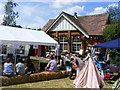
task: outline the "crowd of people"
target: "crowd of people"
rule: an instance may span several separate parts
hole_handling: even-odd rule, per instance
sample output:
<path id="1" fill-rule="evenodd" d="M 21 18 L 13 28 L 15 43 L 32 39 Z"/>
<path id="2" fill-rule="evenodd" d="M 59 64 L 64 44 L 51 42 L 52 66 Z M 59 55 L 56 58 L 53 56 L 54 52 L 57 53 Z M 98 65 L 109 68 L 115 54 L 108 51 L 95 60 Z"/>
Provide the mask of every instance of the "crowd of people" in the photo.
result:
<path id="1" fill-rule="evenodd" d="M 46 67 L 45 68 L 46 71 L 56 72 L 60 70 L 67 70 L 69 73 L 69 77 L 71 80 L 74 73 L 76 77 L 77 76 L 76 74 L 80 72 L 78 71 L 81 71 L 83 67 L 88 60 L 91 55 L 91 51 L 90 50 L 86 50 L 86 53 L 82 54 L 84 55 L 76 54 L 66 54 L 58 56 L 57 57 L 56 53 L 49 53 L 45 56 L 50 59 L 49 60 L 49 61 Z M 25 61 L 25 62 L 20 58 L 19 57 L 17 61 L 19 62 L 15 65 L 14 69 L 15 67 L 15 72 L 13 69 L 13 63 L 11 63 L 11 59 L 9 58 L 8 57 L 5 64 L 4 62 L 4 69 L 2 75 L 4 76 L 11 77 L 15 75 L 21 75 L 25 74 L 29 75 L 30 74 L 35 73 L 35 68 L 33 64 L 30 59 L 31 58 L 27 58 Z M 97 66 L 100 72 L 104 69 L 105 69 L 106 67 L 106 72 L 108 68 L 107 68 L 108 67 L 104 65 L 106 65 L 105 62 L 101 61 L 98 59 L 98 55 L 96 55 L 98 54 L 94 55 L 93 60 Z M 103 68 L 104 66 L 105 68 Z"/>
<path id="2" fill-rule="evenodd" d="M 48 58 L 50 58 L 50 60 L 47 65 L 45 69 L 46 70 L 53 71 L 51 72 L 61 70 L 65 70 L 69 71 L 69 77 L 71 80 L 74 73 L 76 77 L 77 71 L 78 71 L 79 73 L 80 69 L 81 71 L 84 65 L 87 61 L 90 55 L 89 56 L 90 52 L 91 51 L 85 51 L 87 52 L 83 55 L 72 54 L 68 54 L 60 55 L 58 58 L 55 53 L 49 53 L 45 56 Z"/>
<path id="3" fill-rule="evenodd" d="M 51 72 L 61 70 L 67 70 L 67 68 L 70 72 L 69 74 L 70 80 L 73 75 L 74 73 L 76 77 L 77 72 L 78 70 L 78 74 L 80 70 L 81 71 L 83 67 L 90 57 L 92 56 L 92 58 L 98 69 L 101 75 L 102 72 L 106 73 L 109 72 L 109 68 L 110 62 L 108 61 L 104 61 L 104 59 L 98 54 L 91 55 L 91 50 L 87 49 L 89 50 L 85 50 L 87 51 L 81 55 L 79 54 L 65 54 L 58 57 L 57 57 L 55 53 L 49 53 L 45 56 L 48 58 L 50 58 L 50 61 L 48 63 L 46 68 L 44 69 L 46 70 L 53 71 Z M 74 66 L 78 67 L 77 69 L 75 68 L 74 67 Z"/>
<path id="4" fill-rule="evenodd" d="M 35 72 L 35 68 L 33 64 L 30 59 L 31 58 L 27 58 L 25 62 L 24 61 L 20 58 L 19 57 L 17 61 L 19 62 L 15 65 L 15 67 L 14 66 L 12 62 L 10 61 L 12 61 L 11 58 L 7 58 L 5 63 L 4 64 L 4 68 L 2 74 L 2 76 L 13 77 L 11 76 L 18 75 L 22 75 L 27 74 L 27 75 L 31 74 Z M 24 62 L 25 63 L 27 64 L 25 66 Z M 15 72 L 14 69 L 14 67 L 15 68 Z"/>

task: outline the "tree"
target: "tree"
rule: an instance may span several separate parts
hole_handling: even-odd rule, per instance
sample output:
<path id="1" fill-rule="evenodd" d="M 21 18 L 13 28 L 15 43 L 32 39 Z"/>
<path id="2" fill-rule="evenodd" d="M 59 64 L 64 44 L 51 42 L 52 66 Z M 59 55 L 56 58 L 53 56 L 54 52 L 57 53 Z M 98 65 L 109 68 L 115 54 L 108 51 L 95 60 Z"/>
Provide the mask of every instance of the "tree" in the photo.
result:
<path id="1" fill-rule="evenodd" d="M 113 22 L 120 20 L 120 0 L 118 3 L 118 6 L 110 6 L 107 11 L 108 14 L 109 12 L 109 18 L 111 23 L 115 23 Z"/>
<path id="2" fill-rule="evenodd" d="M 15 8 L 18 4 L 13 2 L 12 0 L 8 0 L 6 3 L 6 5 L 4 7 L 5 14 L 3 20 L 2 25 L 11 26 L 16 26 L 16 18 L 18 18 L 18 12 L 15 12 L 14 10 L 14 6 Z"/>
<path id="3" fill-rule="evenodd" d="M 120 38 L 120 2 L 118 2 L 118 7 L 113 6 L 109 7 L 107 12 L 109 13 L 109 19 L 111 23 L 111 24 L 106 27 L 103 33 L 104 39 L 106 41 L 110 41 L 115 39 Z M 113 65 L 114 64 L 120 65 L 120 49 L 111 49 L 109 50 L 110 56 L 110 61 Z"/>
<path id="4" fill-rule="evenodd" d="M 108 41 L 113 40 L 119 38 L 120 38 L 120 21 L 118 21 L 113 24 L 111 24 L 107 27 L 106 28 L 103 33 L 103 34 L 105 41 Z"/>
<path id="5" fill-rule="evenodd" d="M 113 40 L 119 38 L 120 38 L 120 21 L 116 21 L 118 22 L 115 22 L 115 24 L 112 24 L 107 27 L 104 31 L 103 34 L 105 41 L 108 41 Z M 111 49 L 109 50 L 110 54 L 110 62 L 114 64 L 120 65 L 120 49 Z"/>

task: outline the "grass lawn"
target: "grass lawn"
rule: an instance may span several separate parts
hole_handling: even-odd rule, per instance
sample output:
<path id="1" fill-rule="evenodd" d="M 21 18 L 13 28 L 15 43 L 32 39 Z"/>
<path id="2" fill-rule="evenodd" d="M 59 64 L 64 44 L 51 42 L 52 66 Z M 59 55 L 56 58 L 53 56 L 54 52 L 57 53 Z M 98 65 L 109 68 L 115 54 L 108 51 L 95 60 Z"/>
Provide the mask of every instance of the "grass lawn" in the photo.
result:
<path id="1" fill-rule="evenodd" d="M 2 88 L 74 88 L 75 86 L 73 84 L 73 80 L 71 80 L 68 78 L 64 78 L 60 79 L 57 79 L 46 81 L 35 82 L 22 84 L 17 85 L 5 86 Z"/>
<path id="2" fill-rule="evenodd" d="M 73 84 L 73 80 L 71 80 L 68 78 L 63 78 L 61 79 L 57 79 L 46 81 L 35 82 L 29 83 L 20 84 L 7 86 L 1 87 L 4 88 L 75 88 L 75 85 Z M 112 84 L 106 83 L 106 86 L 103 88 L 111 88 L 112 86 Z"/>

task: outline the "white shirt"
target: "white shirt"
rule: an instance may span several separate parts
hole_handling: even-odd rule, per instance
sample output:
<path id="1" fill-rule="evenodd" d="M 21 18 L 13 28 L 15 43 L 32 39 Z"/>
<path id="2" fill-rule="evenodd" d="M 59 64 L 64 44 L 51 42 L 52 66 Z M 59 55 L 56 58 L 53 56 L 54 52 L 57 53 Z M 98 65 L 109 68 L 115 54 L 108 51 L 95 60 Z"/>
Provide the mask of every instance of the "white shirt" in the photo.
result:
<path id="1" fill-rule="evenodd" d="M 25 68 L 24 64 L 19 62 L 19 63 L 16 64 L 16 72 L 20 75 L 21 75 L 25 74 Z"/>
<path id="2" fill-rule="evenodd" d="M 49 67 L 48 71 L 49 70 L 52 71 L 54 71 L 52 72 L 57 71 L 57 62 L 54 60 L 52 60 L 48 62 L 47 67 Z"/>
<path id="3" fill-rule="evenodd" d="M 80 48 L 79 54 L 82 55 L 83 54 L 83 50 L 81 49 Z"/>

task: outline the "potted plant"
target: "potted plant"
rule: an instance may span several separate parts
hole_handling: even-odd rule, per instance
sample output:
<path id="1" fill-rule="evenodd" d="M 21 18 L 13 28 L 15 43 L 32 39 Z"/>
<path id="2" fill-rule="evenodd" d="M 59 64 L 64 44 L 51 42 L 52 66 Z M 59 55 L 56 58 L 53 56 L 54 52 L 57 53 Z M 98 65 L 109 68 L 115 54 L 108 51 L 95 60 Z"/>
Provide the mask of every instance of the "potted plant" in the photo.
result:
<path id="1" fill-rule="evenodd" d="M 65 37 L 64 39 L 65 41 L 69 41 L 71 39 L 69 37 Z"/>

